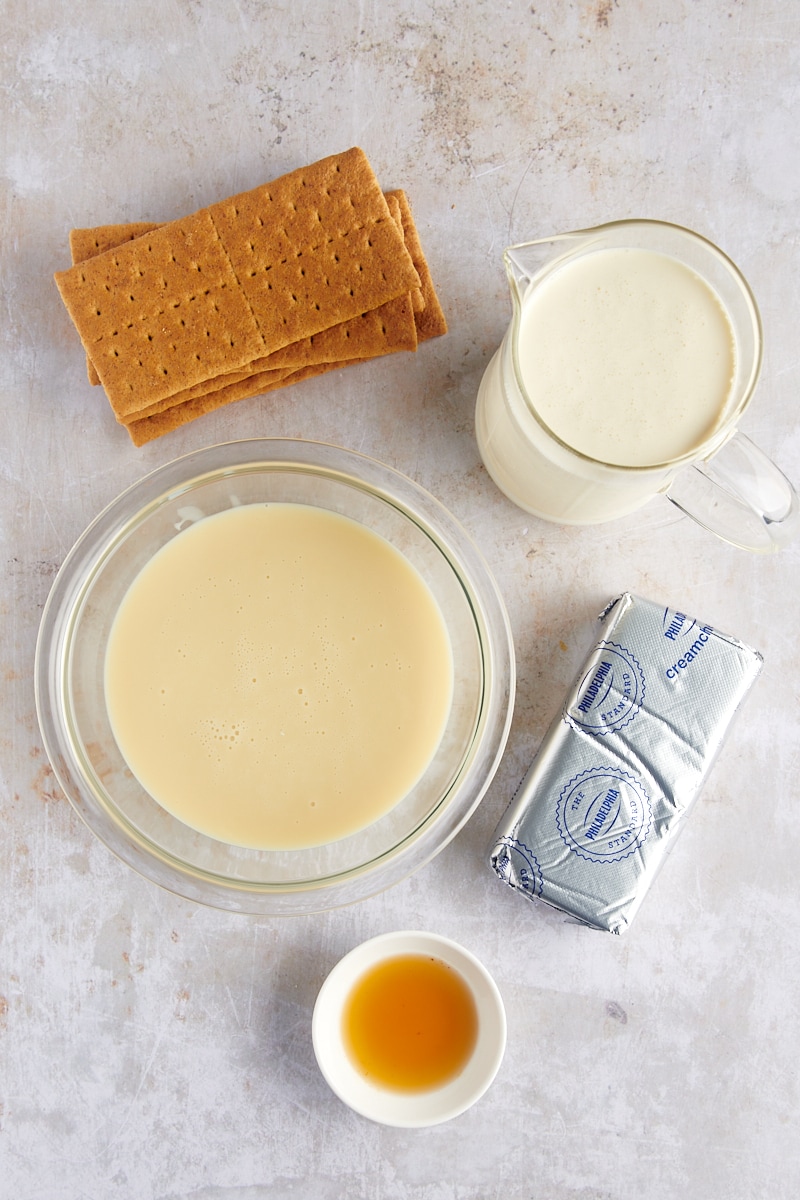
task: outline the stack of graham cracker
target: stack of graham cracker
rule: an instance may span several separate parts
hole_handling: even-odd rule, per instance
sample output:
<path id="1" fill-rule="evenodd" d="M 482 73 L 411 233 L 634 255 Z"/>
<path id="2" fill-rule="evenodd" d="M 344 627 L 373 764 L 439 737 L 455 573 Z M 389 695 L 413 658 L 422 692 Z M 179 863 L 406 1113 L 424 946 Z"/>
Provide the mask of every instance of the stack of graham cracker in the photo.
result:
<path id="1" fill-rule="evenodd" d="M 445 333 L 446 326 L 404 192 L 383 193 L 364 153 L 356 147 L 168 224 L 115 225 L 71 231 L 72 266 L 54 277 L 85 348 L 90 381 L 102 384 L 114 413 L 139 446 L 213 409 L 314 375 L 399 350 L 415 350 L 419 341 Z"/>

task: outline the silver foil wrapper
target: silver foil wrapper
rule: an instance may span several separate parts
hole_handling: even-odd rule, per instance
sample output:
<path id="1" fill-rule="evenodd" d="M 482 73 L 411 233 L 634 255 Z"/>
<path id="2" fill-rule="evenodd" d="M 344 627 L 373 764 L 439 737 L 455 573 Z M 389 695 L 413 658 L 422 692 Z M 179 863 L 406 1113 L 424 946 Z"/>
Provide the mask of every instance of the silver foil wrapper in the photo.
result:
<path id="1" fill-rule="evenodd" d="M 489 862 L 501 879 L 529 898 L 542 900 L 580 923 L 618 934 L 628 928 L 706 779 L 734 716 L 762 667 L 762 656 L 746 645 L 685 614 L 625 593 L 602 613 L 603 636 L 588 657 L 495 834 Z"/>

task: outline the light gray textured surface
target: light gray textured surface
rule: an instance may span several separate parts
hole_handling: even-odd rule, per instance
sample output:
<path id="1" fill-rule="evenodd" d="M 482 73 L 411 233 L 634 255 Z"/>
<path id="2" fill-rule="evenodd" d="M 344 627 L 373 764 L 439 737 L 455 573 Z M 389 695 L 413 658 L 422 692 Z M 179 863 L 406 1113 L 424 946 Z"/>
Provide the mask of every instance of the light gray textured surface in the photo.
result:
<path id="1" fill-rule="evenodd" d="M 5 0 L 2 6 L 2 298 L 0 513 L 3 540 L 0 765 L 0 1195 L 18 1200 L 297 1200 L 427 1200 L 792 1197 L 800 1190 L 798 1062 L 800 1058 L 798 624 L 800 545 L 763 560 L 715 542 L 663 501 L 606 528 L 573 530 L 546 525 L 518 511 L 492 486 L 480 464 L 471 426 L 477 383 L 510 315 L 500 253 L 509 242 L 626 215 L 683 222 L 718 242 L 745 270 L 761 305 L 767 340 L 763 383 L 742 428 L 800 480 L 798 313 L 800 178 L 800 9 L 785 0 L 679 0 L 668 6 L 636 0 L 318 2 Z M 437 861 L 392 891 L 349 910 L 280 923 L 197 908 L 139 879 L 96 842 L 58 791 L 42 752 L 33 703 L 32 664 L 38 619 L 56 568 L 88 521 L 130 481 L 185 451 L 226 439 L 266 434 L 327 440 L 374 455 L 410 475 L 442 499 L 473 535 L 492 566 L 508 605 L 520 669 L 516 713 L 505 761 L 475 818 Z M 81 351 L 51 278 L 67 262 L 70 226 L 174 217 L 355 143 L 365 148 L 384 187 L 406 187 L 451 326 L 448 336 L 419 350 L 230 407 L 137 452 L 86 380 Z M 589 642 L 594 614 L 623 588 L 684 609 L 759 648 L 766 668 L 689 824 L 628 935 L 622 940 L 570 926 L 500 886 L 483 861 L 492 832 Z M 450 1124 L 421 1133 L 387 1130 L 353 1115 L 330 1094 L 313 1061 L 309 1024 L 315 993 L 334 961 L 364 937 L 401 927 L 432 929 L 460 940 L 492 969 L 508 1007 L 509 1046 L 497 1083 L 474 1109 Z"/>

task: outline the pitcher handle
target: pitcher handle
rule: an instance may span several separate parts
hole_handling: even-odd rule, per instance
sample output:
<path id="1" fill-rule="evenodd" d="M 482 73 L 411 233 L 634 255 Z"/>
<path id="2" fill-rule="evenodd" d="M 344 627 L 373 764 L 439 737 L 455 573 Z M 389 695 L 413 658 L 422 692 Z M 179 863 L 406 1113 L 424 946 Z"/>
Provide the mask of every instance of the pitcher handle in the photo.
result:
<path id="1" fill-rule="evenodd" d="M 800 530 L 800 500 L 792 484 L 759 447 L 743 434 L 737 432 L 712 456 L 680 471 L 665 492 L 671 502 L 697 522 L 724 540 L 743 549 L 759 553 L 773 553 L 787 544 Z"/>

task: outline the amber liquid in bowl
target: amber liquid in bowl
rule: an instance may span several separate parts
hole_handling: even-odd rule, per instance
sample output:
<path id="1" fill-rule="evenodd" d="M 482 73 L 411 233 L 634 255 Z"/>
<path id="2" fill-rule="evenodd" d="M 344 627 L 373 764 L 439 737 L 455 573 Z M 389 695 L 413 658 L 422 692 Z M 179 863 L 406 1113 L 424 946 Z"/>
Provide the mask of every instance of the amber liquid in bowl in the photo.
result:
<path id="1" fill-rule="evenodd" d="M 429 1091 L 447 1084 L 463 1070 L 474 1051 L 478 1033 L 477 1009 L 471 991 L 459 973 L 440 959 L 420 954 L 404 954 L 384 960 L 366 971 L 354 985 L 343 1011 L 343 1036 L 348 1055 L 358 1071 L 375 1085 L 402 1092 Z"/>

